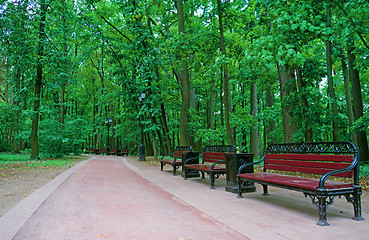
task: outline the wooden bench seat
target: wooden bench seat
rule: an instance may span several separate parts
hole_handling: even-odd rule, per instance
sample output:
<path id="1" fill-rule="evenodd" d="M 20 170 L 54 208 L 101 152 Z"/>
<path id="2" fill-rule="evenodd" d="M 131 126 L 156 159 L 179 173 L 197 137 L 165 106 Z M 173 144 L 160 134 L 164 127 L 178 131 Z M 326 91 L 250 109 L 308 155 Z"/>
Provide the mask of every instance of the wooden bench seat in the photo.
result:
<path id="1" fill-rule="evenodd" d="M 162 157 L 160 163 L 161 161 L 161 171 L 163 171 L 164 166 L 167 165 L 167 164 L 172 166 L 173 170 L 173 175 L 176 176 L 176 170 L 183 165 L 182 162 L 182 157 L 183 153 L 192 151 L 192 147 L 190 146 L 177 146 L 175 150 L 172 154 L 168 155 Z"/>
<path id="2" fill-rule="evenodd" d="M 316 191 L 319 187 L 319 179 L 308 178 L 295 176 L 275 174 L 276 173 L 262 172 L 263 173 L 241 174 L 240 173 L 239 177 L 251 180 L 262 184 L 267 183 L 294 188 L 302 189 L 306 189 Z M 347 183 L 332 181 L 326 181 L 324 185 L 325 189 L 330 189 L 349 188 L 354 185 L 351 183 Z"/>
<path id="3" fill-rule="evenodd" d="M 326 209 L 332 204 L 335 197 L 339 196 L 344 196 L 354 207 L 354 220 L 363 220 L 361 213 L 361 207 L 360 196 L 363 190 L 359 185 L 359 150 L 353 144 L 346 142 L 320 142 L 318 143 L 282 144 L 272 144 L 266 149 L 264 157 L 259 161 L 242 165 L 239 170 L 238 179 L 239 189 L 246 183 L 260 183 L 263 187 L 264 195 L 268 195 L 268 185 L 301 192 L 310 197 L 314 205 L 318 207 L 319 213 L 319 220 L 317 224 L 321 226 L 329 225 L 326 219 Z M 257 164 L 263 162 L 264 166 L 263 172 L 243 173 L 243 169 L 248 166 Z M 348 182 L 327 180 L 331 176 L 341 177 L 351 180 Z M 314 174 L 317 178 L 296 176 L 296 173 Z M 239 191 L 237 196 L 242 197 L 242 192 Z"/>
<path id="4" fill-rule="evenodd" d="M 232 145 L 217 145 L 213 146 L 206 146 L 204 149 L 202 154 L 198 157 L 187 159 L 183 166 L 184 170 L 184 178 L 186 181 L 188 177 L 188 173 L 191 169 L 193 171 L 197 171 L 201 172 L 202 178 L 205 179 L 205 172 L 209 175 L 211 182 L 211 189 L 214 189 L 215 179 L 218 179 L 220 175 L 226 174 L 225 155 L 231 153 L 236 153 L 236 147 Z M 198 161 L 201 159 L 201 162 Z"/>

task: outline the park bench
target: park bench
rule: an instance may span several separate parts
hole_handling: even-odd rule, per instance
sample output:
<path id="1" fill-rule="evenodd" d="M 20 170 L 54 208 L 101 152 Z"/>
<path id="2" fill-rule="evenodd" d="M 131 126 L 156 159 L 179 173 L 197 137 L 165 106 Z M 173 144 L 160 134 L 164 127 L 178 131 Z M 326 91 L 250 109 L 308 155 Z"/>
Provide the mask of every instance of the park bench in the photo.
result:
<path id="1" fill-rule="evenodd" d="M 127 155 L 128 157 L 128 150 L 126 149 L 118 149 L 116 153 L 117 156 L 122 156 Z"/>
<path id="2" fill-rule="evenodd" d="M 190 146 L 177 146 L 175 150 L 172 154 L 168 155 L 162 157 L 160 161 L 161 165 L 161 171 L 163 171 L 164 166 L 167 164 L 172 166 L 173 170 L 173 174 L 175 177 L 176 173 L 176 170 L 180 167 L 182 166 L 182 157 L 183 153 L 192 151 L 192 147 Z"/>
<path id="3" fill-rule="evenodd" d="M 95 154 L 95 149 L 88 149 L 87 152 L 89 154 Z"/>
<path id="4" fill-rule="evenodd" d="M 271 144 L 266 148 L 264 157 L 259 161 L 244 164 L 239 168 L 238 175 L 238 189 L 242 189 L 243 184 L 248 183 L 260 183 L 263 187 L 263 195 L 268 195 L 268 185 L 301 192 L 304 193 L 305 197 L 309 196 L 313 204 L 319 209 L 319 220 L 317 224 L 321 226 L 327 226 L 326 211 L 336 197 L 344 196 L 348 202 L 353 204 L 354 210 L 354 220 L 363 220 L 361 213 L 361 199 L 362 189 L 359 185 L 359 150 L 352 143 L 346 142 L 318 142 L 316 143 L 299 143 Z M 264 167 L 263 172 L 243 173 L 243 169 L 248 166 L 257 164 L 264 161 Z M 297 176 L 297 173 L 312 174 L 308 177 Z M 338 177 L 346 178 L 349 182 L 342 181 Z M 238 190 L 238 197 L 242 197 L 242 192 Z M 326 179 L 333 177 L 335 177 L 334 181 Z M 315 176 L 318 178 L 311 177 Z"/>
<path id="5" fill-rule="evenodd" d="M 98 152 L 98 154 L 106 154 L 107 152 L 107 150 L 105 149 L 99 149 Z"/>
<path id="6" fill-rule="evenodd" d="M 184 175 L 184 179 L 187 180 L 189 171 L 197 171 L 201 172 L 202 179 L 206 178 L 205 177 L 205 172 L 209 175 L 211 182 L 211 189 L 215 189 L 214 184 L 216 179 L 218 179 L 220 175 L 226 174 L 226 167 L 225 154 L 236 153 L 236 147 L 232 145 L 215 145 L 213 146 L 207 146 L 203 149 L 203 153 L 198 157 L 190 158 L 186 160 L 183 167 Z M 201 162 L 199 161 L 200 157 L 202 160 Z"/>

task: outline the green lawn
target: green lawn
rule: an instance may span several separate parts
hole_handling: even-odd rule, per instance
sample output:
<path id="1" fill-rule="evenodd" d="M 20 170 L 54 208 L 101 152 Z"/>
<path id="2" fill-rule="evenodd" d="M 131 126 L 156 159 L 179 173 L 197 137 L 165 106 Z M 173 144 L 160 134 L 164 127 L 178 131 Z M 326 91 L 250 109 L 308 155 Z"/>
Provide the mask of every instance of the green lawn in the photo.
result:
<path id="1" fill-rule="evenodd" d="M 35 160 L 31 160 L 30 158 L 30 154 L 25 153 L 23 154 L 0 153 L 0 168 L 5 168 L 18 166 L 19 167 L 71 167 L 75 165 L 77 163 L 85 159 L 87 158 L 83 156 L 65 156 L 62 158 L 48 158 Z"/>

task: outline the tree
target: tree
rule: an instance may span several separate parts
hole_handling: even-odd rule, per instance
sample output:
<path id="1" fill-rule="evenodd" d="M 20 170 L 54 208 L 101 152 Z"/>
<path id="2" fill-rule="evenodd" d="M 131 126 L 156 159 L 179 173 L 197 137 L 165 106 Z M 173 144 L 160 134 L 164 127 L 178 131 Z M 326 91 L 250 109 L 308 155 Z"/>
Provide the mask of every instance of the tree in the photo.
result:
<path id="1" fill-rule="evenodd" d="M 181 84 L 182 88 L 182 100 L 180 112 L 180 144 L 183 146 L 188 146 L 190 142 L 189 143 L 188 126 L 189 117 L 190 95 L 190 86 L 188 70 L 187 61 L 187 55 L 185 52 L 181 54 L 182 58 L 182 63 L 180 71 L 174 70 L 177 72 L 176 76 Z M 182 0 L 176 0 L 177 13 L 178 17 L 178 31 L 179 37 L 184 44 L 186 34 L 185 30 L 185 26 L 183 6 Z"/>
<path id="2" fill-rule="evenodd" d="M 229 83 L 228 68 L 226 62 L 227 55 L 226 50 L 224 36 L 223 15 L 222 7 L 221 5 L 221 1 L 217 0 L 218 17 L 219 21 L 220 46 L 221 52 L 222 52 L 225 63 L 223 66 L 223 71 L 224 95 L 224 107 L 225 123 L 227 135 L 228 143 L 229 145 L 233 145 L 232 129 L 231 128 L 230 123 L 231 103 L 230 90 Z"/>
<path id="3" fill-rule="evenodd" d="M 38 55 L 36 67 L 37 72 L 36 73 L 34 91 L 34 101 L 32 121 L 31 140 L 31 147 L 32 151 L 31 154 L 31 158 L 34 159 L 39 156 L 39 146 L 38 137 L 39 119 L 40 113 L 39 113 L 41 97 L 42 80 L 43 78 L 44 45 L 47 39 L 45 31 L 46 17 L 47 6 L 45 0 L 39 0 L 40 7 L 39 16 L 40 18 L 39 22 L 38 39 L 38 46 L 37 55 Z"/>

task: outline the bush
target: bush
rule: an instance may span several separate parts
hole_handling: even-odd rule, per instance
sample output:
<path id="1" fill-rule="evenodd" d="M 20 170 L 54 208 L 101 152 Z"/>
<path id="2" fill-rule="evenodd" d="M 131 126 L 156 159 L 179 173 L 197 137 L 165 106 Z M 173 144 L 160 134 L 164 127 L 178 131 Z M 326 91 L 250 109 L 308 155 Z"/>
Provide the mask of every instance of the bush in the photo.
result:
<path id="1" fill-rule="evenodd" d="M 70 153 L 79 154 L 81 150 L 81 146 L 83 141 L 80 137 L 84 135 L 83 130 L 85 125 L 82 119 L 66 121 L 63 125 L 56 119 L 44 119 L 40 124 L 39 136 L 40 152 L 43 157 L 61 157 Z"/>
<path id="2" fill-rule="evenodd" d="M 369 177 L 369 164 L 362 166 L 360 166 L 360 176 L 365 177 Z"/>

